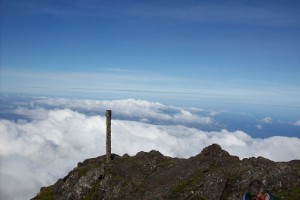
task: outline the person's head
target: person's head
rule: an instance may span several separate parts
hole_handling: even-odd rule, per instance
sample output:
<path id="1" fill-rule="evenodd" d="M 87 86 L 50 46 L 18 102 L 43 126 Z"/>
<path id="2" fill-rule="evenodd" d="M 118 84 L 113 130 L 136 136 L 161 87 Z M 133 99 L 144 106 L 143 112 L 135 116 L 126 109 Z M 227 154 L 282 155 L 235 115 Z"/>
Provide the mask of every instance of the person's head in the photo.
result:
<path id="1" fill-rule="evenodd" d="M 249 185 L 248 192 L 250 195 L 252 200 L 264 200 L 265 198 L 265 187 L 263 183 L 259 180 L 256 180 L 252 181 Z"/>

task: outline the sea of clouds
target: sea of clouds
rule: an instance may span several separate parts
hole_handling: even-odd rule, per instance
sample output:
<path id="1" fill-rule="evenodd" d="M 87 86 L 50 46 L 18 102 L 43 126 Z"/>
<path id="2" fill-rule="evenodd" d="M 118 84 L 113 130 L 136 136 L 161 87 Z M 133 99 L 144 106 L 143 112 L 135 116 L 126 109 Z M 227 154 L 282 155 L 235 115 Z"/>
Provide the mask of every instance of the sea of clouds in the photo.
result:
<path id="1" fill-rule="evenodd" d="M 20 101 L 10 102 L 9 106 L 4 107 L 1 113 L 11 114 L 16 117 L 12 119 L 0 118 L 0 138 L 1 142 L 0 151 L 0 199 L 29 199 L 37 193 L 41 186 L 46 186 L 65 176 L 79 162 L 85 159 L 105 154 L 105 109 L 111 109 L 113 113 L 112 128 L 112 152 L 121 155 L 125 154 L 134 155 L 140 151 L 148 151 L 155 149 L 168 156 L 186 158 L 200 153 L 203 148 L 213 143 L 218 143 L 231 154 L 241 158 L 262 156 L 275 161 L 287 161 L 300 158 L 300 138 L 294 137 L 275 136 L 263 139 L 255 138 L 244 132 L 238 130 L 231 132 L 224 129 L 216 131 L 204 131 L 201 127 L 215 126 L 219 123 L 214 119 L 216 112 L 206 113 L 202 109 L 177 107 L 160 104 L 161 103 L 130 99 L 126 100 L 102 101 L 43 97 Z"/>

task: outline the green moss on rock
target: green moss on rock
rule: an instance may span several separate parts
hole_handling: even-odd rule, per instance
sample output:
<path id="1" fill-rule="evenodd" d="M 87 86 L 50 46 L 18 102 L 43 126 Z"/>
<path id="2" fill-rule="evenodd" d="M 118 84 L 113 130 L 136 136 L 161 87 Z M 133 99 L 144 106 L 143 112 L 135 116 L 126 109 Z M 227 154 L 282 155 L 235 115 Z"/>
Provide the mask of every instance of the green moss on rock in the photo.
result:
<path id="1" fill-rule="evenodd" d="M 87 174 L 88 171 L 89 173 L 89 171 L 98 167 L 100 167 L 100 164 L 89 164 L 82 166 L 77 169 L 78 176 L 79 178 Z"/>
<path id="2" fill-rule="evenodd" d="M 182 182 L 175 186 L 174 191 L 178 193 L 182 193 L 191 191 L 203 178 L 204 174 L 202 171 L 200 171 L 194 176 L 193 177 L 193 178 Z"/>
<path id="3" fill-rule="evenodd" d="M 278 192 L 275 194 L 274 195 L 276 199 L 289 200 L 299 200 L 300 198 L 300 188 L 293 188 L 293 189 L 285 191 Z"/>
<path id="4" fill-rule="evenodd" d="M 99 193 L 100 183 L 98 180 L 92 187 L 93 188 L 89 191 L 88 195 L 83 199 L 86 200 L 100 199 Z"/>
<path id="5" fill-rule="evenodd" d="M 50 187 L 42 187 L 40 192 L 35 199 L 36 200 L 52 200 L 56 199 L 54 197 L 53 186 L 48 186 Z"/>

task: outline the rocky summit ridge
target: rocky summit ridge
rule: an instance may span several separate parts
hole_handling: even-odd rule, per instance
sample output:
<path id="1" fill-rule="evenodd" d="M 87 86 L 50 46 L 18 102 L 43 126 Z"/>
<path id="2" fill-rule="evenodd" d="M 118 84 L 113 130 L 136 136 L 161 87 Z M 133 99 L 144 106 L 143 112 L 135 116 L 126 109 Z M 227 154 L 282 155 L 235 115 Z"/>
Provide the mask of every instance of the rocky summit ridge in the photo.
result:
<path id="1" fill-rule="evenodd" d="M 296 160 L 288 162 L 275 162 L 261 157 L 255 158 L 251 158 L 240 160 L 237 156 L 232 156 L 218 145 L 214 144 L 203 149 L 201 153 L 188 159 L 171 158 L 163 155 L 159 151 L 141 152 L 131 157 L 126 154 L 122 156 L 112 154 L 112 159 L 110 163 L 106 163 L 105 156 L 88 159 L 82 162 L 63 178 L 58 180 L 55 184 L 48 187 L 42 187 L 38 195 L 33 200 L 47 199 L 64 200 L 70 199 L 74 200 L 81 199 L 89 200 L 106 199 L 173 199 L 226 200 L 240 200 L 243 194 L 252 180 L 261 180 L 266 186 L 268 191 L 277 199 L 300 200 L 300 160 Z"/>

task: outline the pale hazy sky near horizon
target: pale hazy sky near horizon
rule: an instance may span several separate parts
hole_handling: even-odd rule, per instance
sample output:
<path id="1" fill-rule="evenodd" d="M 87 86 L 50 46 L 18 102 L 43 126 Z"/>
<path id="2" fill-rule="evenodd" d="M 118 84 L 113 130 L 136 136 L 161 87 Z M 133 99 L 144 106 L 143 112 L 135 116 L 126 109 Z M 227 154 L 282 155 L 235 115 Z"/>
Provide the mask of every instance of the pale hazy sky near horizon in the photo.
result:
<path id="1" fill-rule="evenodd" d="M 294 1 L 172 1 L 168 0 L 158 1 L 100 1 L 88 0 L 40 1 L 2 0 L 1 8 L 1 92 L 56 96 L 65 96 L 110 99 L 130 98 L 145 99 L 155 101 L 165 100 L 183 102 L 189 105 L 188 100 L 200 101 L 244 103 L 291 106 L 298 110 L 300 106 L 300 11 L 300 1 Z"/>

